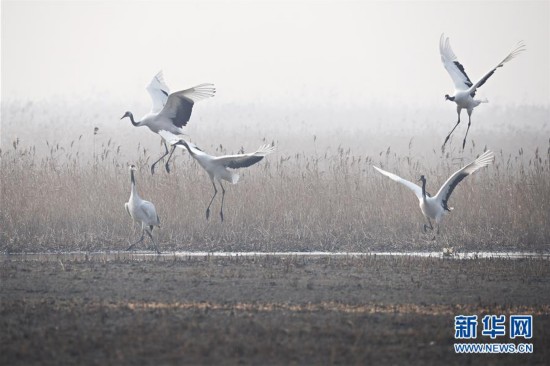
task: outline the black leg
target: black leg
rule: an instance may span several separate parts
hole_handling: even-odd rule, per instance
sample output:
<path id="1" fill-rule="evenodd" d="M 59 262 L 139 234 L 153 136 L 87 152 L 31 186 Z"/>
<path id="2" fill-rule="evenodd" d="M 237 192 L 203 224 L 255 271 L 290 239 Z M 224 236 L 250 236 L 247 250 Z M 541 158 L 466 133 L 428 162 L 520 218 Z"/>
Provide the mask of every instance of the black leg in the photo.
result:
<path id="1" fill-rule="evenodd" d="M 222 191 L 222 199 L 220 213 L 221 221 L 223 222 L 224 219 L 223 214 L 223 208 L 224 200 L 225 190 L 221 182 L 221 180 L 219 183 L 221 187 Z"/>
<path id="2" fill-rule="evenodd" d="M 209 219 L 210 211 L 210 207 L 217 193 L 217 189 L 215 184 L 213 180 L 212 182 L 214 189 L 214 195 L 213 195 L 209 204 L 206 211 L 206 217 L 207 221 Z"/>
<path id="3" fill-rule="evenodd" d="M 154 172 L 155 165 L 167 155 L 169 154 L 169 151 L 165 141 L 163 139 L 164 148 L 165 146 L 165 151 L 164 155 L 163 155 L 156 161 L 152 164 L 151 169 L 151 173 L 153 176 Z"/>
<path id="4" fill-rule="evenodd" d="M 166 168 L 167 173 L 170 173 L 169 162 L 176 148 L 176 145 L 174 145 L 173 144 L 172 149 L 169 156 L 167 161 L 165 165 L 165 170 Z"/>
<path id="5" fill-rule="evenodd" d="M 460 111 L 458 114 L 458 120 L 453 128 L 449 133 L 445 139 L 445 140 L 442 146 L 442 150 L 444 150 L 445 145 L 449 139 L 451 135 L 459 124 L 460 124 Z"/>
<path id="6" fill-rule="evenodd" d="M 144 239 L 144 231 L 146 230 L 142 230 L 142 235 L 140 239 L 129 246 L 126 250 L 128 251 L 132 249 L 135 245 L 143 241 Z"/>
<path id="7" fill-rule="evenodd" d="M 464 150 L 466 142 L 466 140 L 468 133 L 471 123 L 471 114 L 469 113 L 468 112 L 469 120 L 466 133 L 463 141 L 463 150 Z"/>
<path id="8" fill-rule="evenodd" d="M 152 236 L 151 232 L 150 232 L 147 230 L 145 230 L 145 231 L 152 241 L 154 245 L 157 252 L 157 254 L 161 254 L 160 250 L 159 250 L 157 245 Z"/>
<path id="9" fill-rule="evenodd" d="M 424 232 L 428 232 L 427 231 L 428 228 L 433 231 L 434 229 L 430 219 L 428 218 L 429 225 L 428 227 L 425 223 L 424 226 Z"/>

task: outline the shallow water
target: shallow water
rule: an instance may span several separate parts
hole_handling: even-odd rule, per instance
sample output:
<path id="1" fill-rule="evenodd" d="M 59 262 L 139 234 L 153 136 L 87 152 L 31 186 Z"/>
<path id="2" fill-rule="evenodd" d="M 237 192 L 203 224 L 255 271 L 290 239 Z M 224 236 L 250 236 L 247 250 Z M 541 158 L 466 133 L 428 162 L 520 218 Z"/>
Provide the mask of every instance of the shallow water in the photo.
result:
<path id="1" fill-rule="evenodd" d="M 219 252 L 187 251 L 165 252 L 160 255 L 150 251 L 135 251 L 129 252 L 123 251 L 87 252 L 77 251 L 75 252 L 60 252 L 0 254 L 0 261 L 25 261 L 90 260 L 109 261 L 126 259 L 131 260 L 140 260 L 144 261 L 162 259 L 223 257 L 221 258 L 254 257 L 310 257 L 317 258 L 330 257 L 334 258 L 343 257 L 374 257 L 378 256 L 387 257 L 391 256 L 450 259 L 486 259 L 490 258 L 499 259 L 537 259 L 550 260 L 550 253 L 520 252 L 459 252 L 455 253 L 433 252 L 318 252 Z"/>

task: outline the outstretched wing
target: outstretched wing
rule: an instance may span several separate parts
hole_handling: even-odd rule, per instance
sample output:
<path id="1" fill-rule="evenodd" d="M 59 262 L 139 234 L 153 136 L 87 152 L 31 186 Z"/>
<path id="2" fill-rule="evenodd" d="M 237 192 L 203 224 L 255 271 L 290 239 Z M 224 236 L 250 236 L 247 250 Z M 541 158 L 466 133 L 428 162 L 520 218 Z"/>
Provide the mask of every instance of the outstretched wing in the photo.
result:
<path id="1" fill-rule="evenodd" d="M 493 74 L 497 68 L 501 67 L 507 62 L 511 60 L 521 53 L 521 52 L 525 50 L 525 46 L 521 40 L 517 45 L 515 49 L 502 60 L 498 65 L 488 72 L 473 85 L 470 89 L 470 95 L 474 98 L 477 88 L 481 87 Z"/>
<path id="2" fill-rule="evenodd" d="M 161 69 L 155 76 L 151 81 L 146 88 L 150 95 L 152 100 L 152 106 L 151 113 L 157 113 L 161 111 L 167 102 L 170 91 L 163 78 L 163 73 Z"/>
<path id="3" fill-rule="evenodd" d="M 248 167 L 260 161 L 267 155 L 271 153 L 275 150 L 275 147 L 271 145 L 263 145 L 256 151 L 252 153 L 244 154 L 230 155 L 222 156 L 214 158 L 214 160 L 221 163 L 226 167 L 234 169 Z"/>
<path id="4" fill-rule="evenodd" d="M 459 90 L 468 90 L 473 84 L 468 76 L 465 71 L 464 67 L 458 60 L 451 47 L 449 39 L 442 34 L 440 38 L 439 48 L 440 50 L 441 60 L 445 68 L 448 72 L 452 79 L 456 89 Z"/>
<path id="5" fill-rule="evenodd" d="M 193 106 L 195 102 L 206 98 L 213 97 L 215 94 L 215 89 L 213 84 L 201 84 L 191 88 L 170 94 L 166 102 L 166 104 L 160 113 L 163 117 L 171 119 L 174 125 L 181 128 L 186 125 L 190 118 Z"/>
<path id="6" fill-rule="evenodd" d="M 462 168 L 453 174 L 442 186 L 436 195 L 436 199 L 441 200 L 444 208 L 448 210 L 449 209 L 447 203 L 455 187 L 466 177 L 481 168 L 490 165 L 494 160 L 494 154 L 489 149 L 486 152 L 479 156 L 476 160 Z"/>
<path id="7" fill-rule="evenodd" d="M 404 185 L 414 192 L 418 199 L 422 199 L 422 188 L 419 186 L 394 174 L 383 170 L 375 166 L 373 166 L 377 171 L 395 181 L 400 183 Z"/>

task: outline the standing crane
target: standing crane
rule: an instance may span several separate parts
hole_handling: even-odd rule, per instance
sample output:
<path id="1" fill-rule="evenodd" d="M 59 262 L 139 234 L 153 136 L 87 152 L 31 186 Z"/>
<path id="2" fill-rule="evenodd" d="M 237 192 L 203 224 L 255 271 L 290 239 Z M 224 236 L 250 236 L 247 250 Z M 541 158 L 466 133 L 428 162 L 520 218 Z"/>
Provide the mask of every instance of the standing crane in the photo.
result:
<path id="1" fill-rule="evenodd" d="M 160 219 L 156 212 L 155 206 L 151 202 L 141 199 L 137 192 L 134 174 L 136 167 L 134 164 L 129 167 L 131 179 L 131 192 L 129 200 L 125 205 L 125 209 L 132 219 L 139 224 L 141 224 L 142 232 L 141 238 L 137 241 L 129 246 L 126 250 L 131 250 L 135 245 L 143 241 L 146 233 L 149 236 L 153 243 L 158 254 L 160 254 L 158 247 L 152 236 L 152 231 L 155 226 L 160 227 Z"/>

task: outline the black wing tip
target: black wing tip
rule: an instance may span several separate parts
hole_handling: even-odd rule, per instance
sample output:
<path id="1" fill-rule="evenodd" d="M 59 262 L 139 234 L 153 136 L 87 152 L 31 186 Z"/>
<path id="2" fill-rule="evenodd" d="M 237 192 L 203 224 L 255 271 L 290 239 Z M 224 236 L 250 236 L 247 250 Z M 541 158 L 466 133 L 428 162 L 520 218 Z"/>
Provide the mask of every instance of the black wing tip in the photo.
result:
<path id="1" fill-rule="evenodd" d="M 467 81 L 463 83 L 469 87 L 471 87 L 473 84 L 465 71 L 464 67 L 461 63 L 457 61 L 453 61 L 453 62 L 455 65 L 464 76 L 465 76 L 467 80 Z"/>
<path id="2" fill-rule="evenodd" d="M 444 203 L 444 208 L 448 208 L 447 203 L 451 195 L 458 184 L 466 177 L 471 173 L 462 172 L 458 175 L 457 175 L 455 179 L 450 183 L 448 191 L 445 198 L 442 200 Z"/>
<path id="3" fill-rule="evenodd" d="M 233 169 L 245 168 L 253 165 L 257 163 L 263 159 L 264 157 L 263 155 L 259 156 L 258 155 L 254 155 L 241 162 L 231 162 L 227 164 L 227 167 Z"/>

